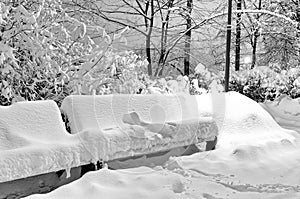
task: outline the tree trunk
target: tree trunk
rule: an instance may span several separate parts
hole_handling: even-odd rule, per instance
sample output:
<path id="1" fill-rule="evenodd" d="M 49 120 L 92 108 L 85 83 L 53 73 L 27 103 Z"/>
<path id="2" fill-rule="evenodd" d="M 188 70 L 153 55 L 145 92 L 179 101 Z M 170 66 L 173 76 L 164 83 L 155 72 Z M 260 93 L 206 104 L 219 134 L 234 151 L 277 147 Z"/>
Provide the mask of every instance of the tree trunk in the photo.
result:
<path id="1" fill-rule="evenodd" d="M 236 45 L 235 62 L 235 70 L 238 71 L 239 71 L 240 67 L 240 55 L 241 47 L 240 49 L 241 39 L 241 13 L 237 13 L 236 28 Z M 237 10 L 241 10 L 242 6 L 242 0 L 237 0 Z"/>
<path id="2" fill-rule="evenodd" d="M 191 44 L 191 40 L 192 30 L 191 31 L 192 23 L 191 16 L 193 4 L 193 0 L 187 0 L 187 8 L 188 12 L 186 20 L 187 24 L 186 23 L 186 28 L 188 31 L 186 32 L 185 39 L 185 45 L 184 52 L 185 50 L 184 67 L 184 75 L 188 76 L 189 75 L 190 63 Z"/>
<path id="3" fill-rule="evenodd" d="M 167 41 L 165 40 L 166 36 L 164 35 L 167 35 L 167 28 L 169 27 L 166 27 L 166 22 L 163 22 L 162 25 L 161 43 L 161 48 L 160 55 L 158 63 L 157 72 L 156 70 L 155 76 L 160 75 L 158 76 L 162 76 L 164 67 L 164 60 L 166 52 L 166 43 Z"/>
<path id="4" fill-rule="evenodd" d="M 298 0 L 296 4 L 297 8 L 296 9 L 296 20 L 298 23 L 297 28 L 297 32 L 296 37 L 297 35 L 298 49 L 299 47 L 298 52 L 298 65 L 300 65 L 300 0 Z"/>
<path id="5" fill-rule="evenodd" d="M 230 68 L 230 55 L 231 37 L 231 25 L 232 7 L 232 0 L 228 0 L 228 13 L 227 30 L 226 47 L 226 57 L 225 74 L 225 92 L 228 92 L 229 90 L 229 86 Z"/>
<path id="6" fill-rule="evenodd" d="M 253 69 L 255 67 L 256 63 L 256 57 L 257 41 L 259 36 L 258 31 L 258 29 L 256 29 L 253 36 L 253 45 L 252 54 L 252 58 L 251 69 Z"/>
<path id="7" fill-rule="evenodd" d="M 151 76 L 152 76 L 152 68 L 151 51 L 151 38 L 154 22 L 154 0 L 151 0 L 150 5 L 151 12 L 150 19 L 149 27 L 147 23 L 146 26 L 147 30 L 146 43 L 146 55 L 148 63 L 148 68 L 147 66 L 148 71 L 148 75 Z M 150 1 L 146 2 L 149 3 L 149 2 Z"/>
<path id="8" fill-rule="evenodd" d="M 259 29 L 261 28 L 257 27 L 256 28 L 254 32 L 253 39 L 252 59 L 251 68 L 252 70 L 255 67 L 256 63 L 256 58 L 257 60 L 256 55 L 257 45 L 257 41 L 259 37 Z M 259 0 L 259 2 L 258 9 L 261 10 L 262 2 L 263 1 Z M 257 21 L 259 20 L 260 16 L 261 15 L 257 15 Z"/>
<path id="9" fill-rule="evenodd" d="M 169 0 L 167 8 L 168 8 L 168 11 L 164 20 L 162 17 L 162 26 L 161 43 L 161 47 L 160 58 L 159 58 L 157 71 L 155 75 L 156 77 L 157 75 L 162 76 L 163 74 L 163 72 L 166 60 L 165 58 L 166 58 L 167 40 L 168 36 L 169 24 L 171 11 L 170 10 L 173 6 L 173 4 L 174 0 Z"/>
<path id="10" fill-rule="evenodd" d="M 146 38 L 146 55 L 148 63 L 147 70 L 148 68 L 148 75 L 151 76 L 152 76 L 152 65 L 151 61 L 152 63 L 151 56 L 151 36 L 148 35 Z"/>
<path id="11" fill-rule="evenodd" d="M 164 67 L 164 61 L 166 50 L 166 42 L 164 38 L 165 38 L 165 34 L 167 34 L 166 23 L 164 22 L 162 22 L 162 27 L 161 42 L 160 40 L 161 44 L 161 48 L 159 57 L 158 66 L 155 73 L 155 76 L 162 76 Z"/>

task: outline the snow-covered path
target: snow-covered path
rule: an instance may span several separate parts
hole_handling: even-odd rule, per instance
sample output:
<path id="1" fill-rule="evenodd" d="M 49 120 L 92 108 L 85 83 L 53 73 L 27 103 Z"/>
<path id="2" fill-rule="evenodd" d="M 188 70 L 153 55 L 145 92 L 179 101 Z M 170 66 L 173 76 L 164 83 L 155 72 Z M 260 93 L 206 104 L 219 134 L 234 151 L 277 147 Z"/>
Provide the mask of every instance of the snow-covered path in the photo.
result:
<path id="1" fill-rule="evenodd" d="M 119 170 L 104 169 L 86 174 L 79 180 L 64 186 L 48 194 L 31 196 L 27 198 L 101 198 L 108 199 L 159 198 L 163 199 L 168 198 L 183 199 L 187 198 L 196 199 L 217 199 L 226 198 L 230 199 L 253 198 L 291 198 L 295 199 L 300 198 L 300 134 L 295 131 L 283 129 L 273 120 L 272 116 L 281 124 L 290 129 L 300 130 L 298 125 L 300 110 L 297 103 L 283 103 L 284 107 L 268 104 L 263 108 L 252 100 L 234 92 L 227 93 L 229 94 L 201 95 L 198 99 L 201 105 L 198 110 L 204 114 L 209 112 L 213 113 L 220 129 L 217 148 L 213 151 L 197 153 L 189 156 L 171 157 L 165 164 L 153 168 L 141 167 Z"/>

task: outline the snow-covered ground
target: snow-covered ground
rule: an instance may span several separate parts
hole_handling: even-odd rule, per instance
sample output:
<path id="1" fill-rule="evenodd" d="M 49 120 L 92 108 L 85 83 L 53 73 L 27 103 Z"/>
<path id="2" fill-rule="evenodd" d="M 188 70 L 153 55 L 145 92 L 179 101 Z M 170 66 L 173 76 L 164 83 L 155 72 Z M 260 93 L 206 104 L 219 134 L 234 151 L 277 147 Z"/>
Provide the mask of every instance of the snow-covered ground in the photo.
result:
<path id="1" fill-rule="evenodd" d="M 79 180 L 64 186 L 48 194 L 28 196 L 29 199 L 40 198 L 103 198 L 108 199 L 159 198 L 163 199 L 170 198 L 182 199 L 189 198 L 197 199 L 204 198 L 208 199 L 235 198 L 239 199 L 244 198 L 300 198 L 300 134 L 296 131 L 284 129 L 276 123 L 273 117 L 281 124 L 290 129 L 299 130 L 299 120 L 300 114 L 299 101 L 285 98 L 273 103 L 265 103 L 264 108 L 255 102 L 244 96 L 234 92 L 230 92 L 226 94 L 218 93 L 197 96 L 198 111 L 199 115 L 212 115 L 216 121 L 219 129 L 218 144 L 216 150 L 196 153 L 188 156 L 174 157 L 167 159 L 165 163 L 155 167 L 135 167 L 134 160 L 130 162 L 128 169 L 111 170 L 107 168 L 88 173 Z M 147 161 L 147 158 L 140 158 L 139 161 Z"/>

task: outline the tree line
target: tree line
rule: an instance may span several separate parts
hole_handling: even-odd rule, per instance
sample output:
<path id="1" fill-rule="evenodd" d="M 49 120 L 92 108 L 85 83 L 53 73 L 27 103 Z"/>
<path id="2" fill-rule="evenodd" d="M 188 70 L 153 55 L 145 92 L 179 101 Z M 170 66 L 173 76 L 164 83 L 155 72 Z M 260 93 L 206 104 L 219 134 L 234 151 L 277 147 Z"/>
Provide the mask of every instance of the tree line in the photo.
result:
<path id="1" fill-rule="evenodd" d="M 158 76 L 163 75 L 164 70 L 174 69 L 181 74 L 188 75 L 193 69 L 197 62 L 201 62 L 198 55 L 203 58 L 207 55 L 210 60 L 208 65 L 220 65 L 224 64 L 225 52 L 224 43 L 225 45 L 226 16 L 227 3 L 223 1 L 170 0 L 120 0 L 107 1 L 99 0 L 91 0 L 85 1 L 73 0 L 66 3 L 66 6 L 74 8 L 74 16 L 79 15 L 83 16 L 90 15 L 94 22 L 115 24 L 107 27 L 112 32 L 116 32 L 125 27 L 129 27 L 136 38 L 139 38 L 140 42 L 138 46 L 142 49 L 140 43 L 144 44 L 142 52 L 146 57 L 149 63 L 148 68 L 148 74 Z M 276 1 L 270 0 L 266 1 L 258 0 L 235 0 L 233 3 L 233 10 L 232 41 L 233 45 L 232 50 L 233 53 L 232 62 L 237 71 L 240 67 L 241 53 L 247 53 L 251 58 L 251 69 L 256 65 L 277 64 L 284 68 L 298 64 L 299 60 L 299 0 Z"/>
<path id="2" fill-rule="evenodd" d="M 150 77 L 186 75 L 192 74 L 196 64 L 201 63 L 209 69 L 216 69 L 221 70 L 224 65 L 227 7 L 227 3 L 223 1 L 167 0 L 113 0 L 109 1 L 99 0 L 5 0 L 0 2 L 0 77 L 1 101 L 9 102 L 19 96 L 29 99 L 54 99 L 59 101 L 66 95 L 74 92 L 81 93 L 92 93 L 93 89 L 97 87 L 96 93 L 106 93 L 105 89 L 112 89 L 109 85 L 116 80 L 134 85 L 138 82 L 147 81 L 138 74 L 136 67 L 144 65 L 144 59 L 132 54 L 116 54 L 114 50 L 124 47 L 129 46 L 148 61 L 146 73 Z M 300 17 L 299 0 L 274 1 L 248 0 L 237 0 L 233 2 L 232 47 L 231 63 L 235 63 L 235 69 L 238 70 L 243 53 L 251 53 L 251 68 L 257 65 L 272 65 L 280 70 L 299 65 L 299 23 Z M 126 75 L 121 76 L 119 72 L 126 68 Z"/>

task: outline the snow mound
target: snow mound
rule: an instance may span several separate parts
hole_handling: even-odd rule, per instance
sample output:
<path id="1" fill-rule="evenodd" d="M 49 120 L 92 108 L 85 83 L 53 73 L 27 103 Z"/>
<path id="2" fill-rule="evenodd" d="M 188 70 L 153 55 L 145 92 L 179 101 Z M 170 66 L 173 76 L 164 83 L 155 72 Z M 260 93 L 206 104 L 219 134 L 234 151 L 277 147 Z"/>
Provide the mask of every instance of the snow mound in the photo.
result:
<path id="1" fill-rule="evenodd" d="M 34 195 L 27 197 L 28 199 L 43 198 L 53 198 L 58 199 L 71 198 L 75 199 L 90 198 L 90 199 L 102 197 L 106 199 L 120 199 L 118 198 L 127 199 L 139 198 L 146 199 L 163 199 L 168 198 L 172 199 L 183 198 L 185 190 L 184 184 L 181 180 L 179 175 L 173 174 L 169 174 L 163 170 L 157 171 L 144 167 L 128 170 L 118 170 L 116 171 L 105 169 L 100 170 L 96 172 L 90 172 L 83 176 L 80 180 L 68 185 L 66 185 L 51 193 L 43 195 Z"/>
<path id="2" fill-rule="evenodd" d="M 61 118 L 59 109 L 54 101 L 38 101 L 36 102 L 20 102 L 8 107 L 0 107 L 0 166 L 1 170 L 0 175 L 0 182 L 4 182 L 36 175 L 65 169 L 80 165 L 80 158 L 76 158 L 82 152 L 83 148 L 79 139 L 67 133 Z"/>
<path id="3" fill-rule="evenodd" d="M 281 126 L 286 127 L 292 127 L 292 129 L 297 130 L 297 128 L 300 133 L 300 98 L 296 99 L 292 99 L 288 96 L 287 95 L 283 95 L 273 101 L 268 101 L 260 105 L 265 109 L 266 109 Z"/>
<path id="4" fill-rule="evenodd" d="M 158 152 L 167 150 L 200 142 L 212 140 L 217 136 L 218 130 L 213 118 L 209 116 L 198 116 L 197 103 L 195 96 L 185 95 L 109 95 L 107 96 L 69 96 L 63 101 L 61 109 L 64 114 L 66 114 L 70 123 L 71 132 L 77 134 L 84 136 L 82 140 L 87 150 L 93 153 L 97 150 L 96 158 L 100 158 L 105 161 Z M 95 137 L 92 142 L 85 143 L 86 137 Z"/>
<path id="5" fill-rule="evenodd" d="M 227 94 L 219 93 L 197 96 L 198 104 L 202 104 L 198 109 L 199 115 L 210 113 L 214 115 L 213 117 L 217 122 L 219 130 L 218 142 L 217 146 L 221 148 L 229 147 L 230 148 L 240 145 L 257 145 L 264 144 L 266 140 L 273 142 L 277 142 L 286 139 L 292 142 L 295 138 L 292 132 L 281 127 L 266 110 L 262 108 L 259 104 L 247 97 L 236 92 L 228 92 Z"/>

